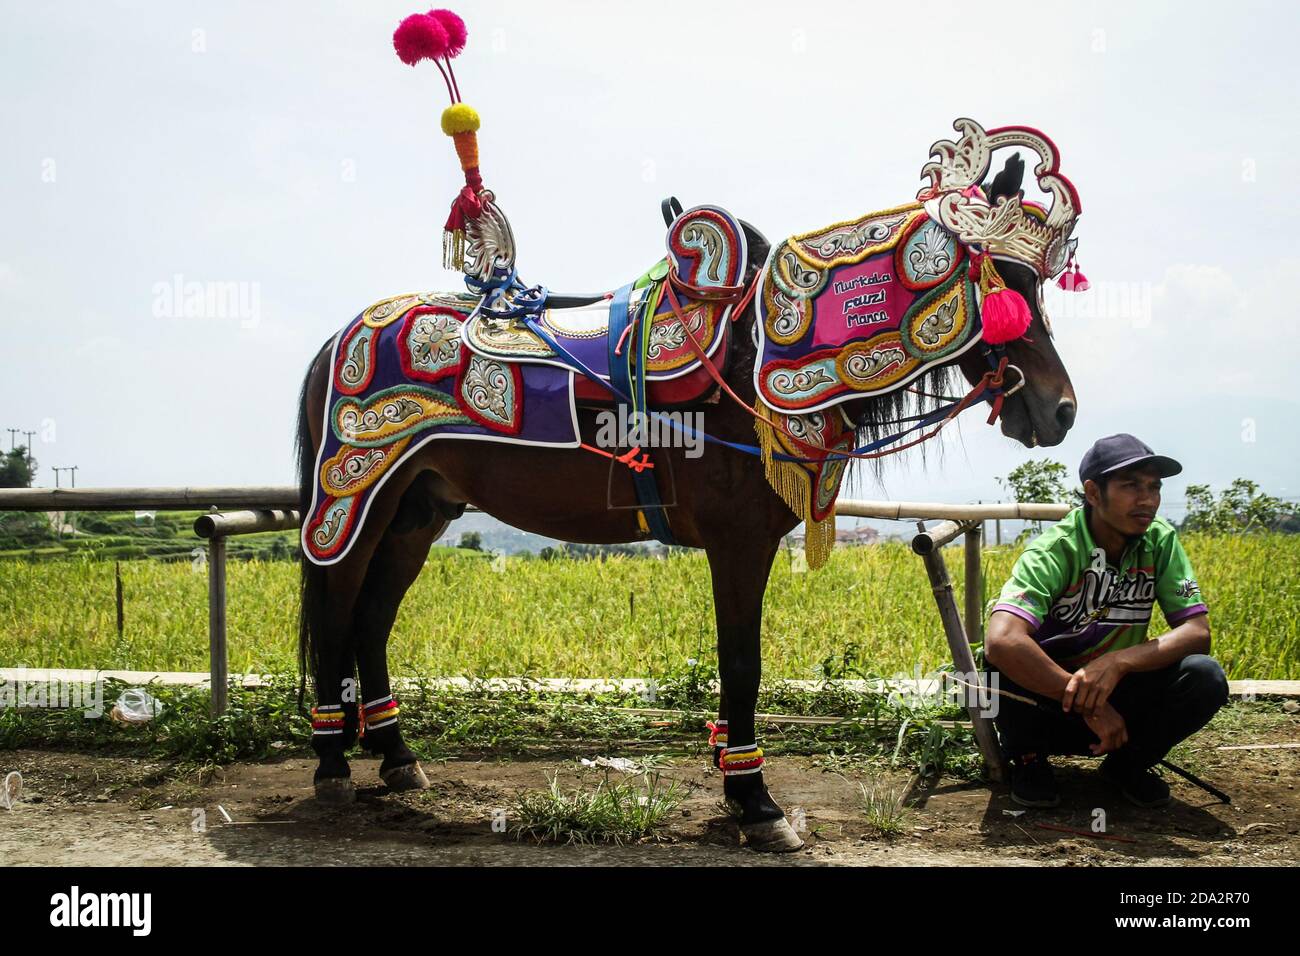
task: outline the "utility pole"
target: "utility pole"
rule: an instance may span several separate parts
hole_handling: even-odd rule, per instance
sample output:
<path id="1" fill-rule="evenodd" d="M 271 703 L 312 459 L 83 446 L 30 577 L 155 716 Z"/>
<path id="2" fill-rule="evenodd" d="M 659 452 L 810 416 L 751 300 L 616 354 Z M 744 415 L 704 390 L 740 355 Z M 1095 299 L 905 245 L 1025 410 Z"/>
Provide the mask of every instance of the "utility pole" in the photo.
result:
<path id="1" fill-rule="evenodd" d="M 10 428 L 6 430 L 8 430 L 11 436 L 11 452 L 15 446 L 15 435 L 21 431 L 21 429 L 15 428 Z"/>
<path id="2" fill-rule="evenodd" d="M 67 469 L 72 473 L 72 482 L 71 487 L 75 489 L 75 473 L 79 466 L 71 466 Z"/>
<path id="3" fill-rule="evenodd" d="M 53 471 L 55 475 L 56 483 L 56 489 L 59 488 L 59 472 L 66 469 L 61 468 L 56 466 L 51 466 Z"/>
<path id="4" fill-rule="evenodd" d="M 25 435 L 27 441 L 25 446 L 26 454 L 26 460 L 29 470 L 28 488 L 32 486 L 35 476 L 30 470 L 33 461 L 31 452 L 32 444 L 32 437 L 37 433 L 33 430 L 21 432 Z"/>

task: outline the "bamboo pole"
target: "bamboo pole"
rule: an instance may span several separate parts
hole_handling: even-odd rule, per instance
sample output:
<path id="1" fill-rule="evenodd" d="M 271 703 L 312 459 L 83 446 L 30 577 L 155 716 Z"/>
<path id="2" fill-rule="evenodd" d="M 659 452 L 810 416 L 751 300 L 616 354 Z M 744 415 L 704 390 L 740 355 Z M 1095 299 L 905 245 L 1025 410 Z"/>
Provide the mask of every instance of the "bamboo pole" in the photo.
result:
<path id="1" fill-rule="evenodd" d="M 983 607 L 982 568 L 983 522 L 975 524 L 964 536 L 965 558 L 965 567 L 964 571 L 965 621 L 966 634 L 970 643 L 982 643 L 984 638 L 982 615 Z"/>
<path id="2" fill-rule="evenodd" d="M 911 544 L 913 552 L 923 556 L 939 550 L 960 535 L 967 533 L 979 524 L 979 520 L 967 520 L 963 521 L 945 521 L 928 530 L 925 529 L 922 523 L 918 522 L 919 533 L 913 537 Z"/>
<path id="3" fill-rule="evenodd" d="M 921 531 L 913 541 L 913 550 L 922 556 L 939 612 L 944 631 L 958 675 L 969 675 L 970 683 L 982 685 L 956 604 L 946 565 L 939 547 L 932 546 L 934 540 L 949 530 L 941 526 L 932 532 Z M 978 697 L 974 700 L 967 694 L 967 707 L 978 746 L 987 766 L 990 779 L 997 784 L 1006 780 L 1006 768 L 993 723 L 982 711 Z M 961 526 L 957 526 L 958 531 L 951 534 L 948 540 L 960 533 Z"/>
<path id="4" fill-rule="evenodd" d="M 198 508 L 239 509 L 291 509 L 298 504 L 298 489 L 293 486 L 256 486 L 252 487 L 115 488 L 0 489 L 0 511 L 121 510 L 177 510 Z M 843 516 L 877 518 L 916 518 L 961 520 L 973 518 L 1059 521 L 1070 509 L 1069 505 L 1045 503 L 1011 503 L 959 505 L 930 502 L 900 502 L 841 499 L 836 506 L 836 513 Z"/>
<path id="5" fill-rule="evenodd" d="M 226 590 L 226 539 L 217 535 L 209 540 L 208 570 L 209 588 L 209 628 L 211 710 L 213 717 L 221 717 L 226 711 L 228 702 L 227 671 Z"/>
<path id="6" fill-rule="evenodd" d="M 198 537 L 204 538 L 227 537 L 237 535 L 294 529 L 300 526 L 300 516 L 298 510 L 252 510 L 232 512 L 217 512 L 203 515 L 195 520 L 193 530 Z"/>
<path id="7" fill-rule="evenodd" d="M 841 499 L 834 508 L 838 515 L 875 518 L 903 518 L 963 520 L 978 519 L 1018 519 L 1056 521 L 1064 517 L 1071 509 L 1070 505 L 1046 503 L 1023 503 L 953 504 L 918 502 L 890 502 Z"/>
<path id="8" fill-rule="evenodd" d="M 0 511 L 127 510 L 174 510 L 218 508 L 293 507 L 298 504 L 299 490 L 293 486 L 222 487 L 62 489 L 0 489 Z"/>

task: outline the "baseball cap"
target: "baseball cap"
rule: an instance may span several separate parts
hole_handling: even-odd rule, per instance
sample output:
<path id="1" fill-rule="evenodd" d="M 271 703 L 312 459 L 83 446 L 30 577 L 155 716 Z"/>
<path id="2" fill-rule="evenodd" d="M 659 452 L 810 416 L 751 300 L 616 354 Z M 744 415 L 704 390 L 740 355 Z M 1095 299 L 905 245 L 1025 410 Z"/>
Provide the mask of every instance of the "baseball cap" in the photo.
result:
<path id="1" fill-rule="evenodd" d="M 1182 465 L 1174 459 L 1154 453 L 1153 449 L 1132 435 L 1121 433 L 1100 439 L 1085 453 L 1079 467 L 1080 481 L 1093 480 L 1120 469 L 1138 465 L 1151 465 L 1155 467 L 1160 478 L 1166 478 L 1179 474 L 1182 470 Z"/>

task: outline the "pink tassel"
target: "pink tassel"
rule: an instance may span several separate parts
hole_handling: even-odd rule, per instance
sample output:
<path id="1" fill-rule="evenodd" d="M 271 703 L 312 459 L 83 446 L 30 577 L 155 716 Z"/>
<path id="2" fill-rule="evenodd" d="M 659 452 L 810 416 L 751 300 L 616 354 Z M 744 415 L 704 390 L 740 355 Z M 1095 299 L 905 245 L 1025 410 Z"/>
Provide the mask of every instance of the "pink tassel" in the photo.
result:
<path id="1" fill-rule="evenodd" d="M 1024 298 L 1013 290 L 1004 287 L 993 289 L 984 295 L 981 310 L 983 339 L 991 345 L 999 345 L 1022 337 L 1028 329 L 1032 320 L 1032 314 Z"/>
<path id="2" fill-rule="evenodd" d="M 1070 263 L 1058 278 L 1057 283 L 1058 287 L 1066 291 L 1082 292 L 1088 290 L 1090 286 L 1086 276 L 1081 273 L 1076 262 L 1071 258 Z"/>
<path id="3" fill-rule="evenodd" d="M 394 48 L 401 61 L 412 66 L 424 59 L 436 60 L 447 53 L 450 41 L 446 30 L 440 21 L 426 14 L 414 14 L 403 19 L 395 31 L 393 37 Z"/>
<path id="4" fill-rule="evenodd" d="M 447 58 L 455 58 L 463 51 L 467 40 L 467 30 L 462 18 L 449 9 L 435 9 L 428 12 L 428 16 L 438 21 L 444 30 L 448 38 L 448 44 L 444 54 Z"/>

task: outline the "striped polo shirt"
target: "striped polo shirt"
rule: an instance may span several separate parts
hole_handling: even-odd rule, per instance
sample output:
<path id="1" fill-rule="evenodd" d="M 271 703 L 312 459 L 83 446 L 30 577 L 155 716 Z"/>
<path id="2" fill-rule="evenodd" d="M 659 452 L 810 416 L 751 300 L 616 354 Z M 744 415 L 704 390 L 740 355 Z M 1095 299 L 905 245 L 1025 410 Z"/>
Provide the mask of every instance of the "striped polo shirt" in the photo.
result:
<path id="1" fill-rule="evenodd" d="M 1158 602 L 1169 627 L 1207 611 L 1193 569 L 1171 523 L 1157 516 L 1143 535 L 1129 543 L 1117 567 L 1108 562 L 1104 549 L 1094 543 L 1081 506 L 1030 543 L 1018 559 L 994 609 L 1015 614 L 1033 625 L 1033 636 L 1051 658 L 1066 669 L 1076 668 L 1104 653 L 1133 646 L 1146 641 L 1153 605 Z"/>

